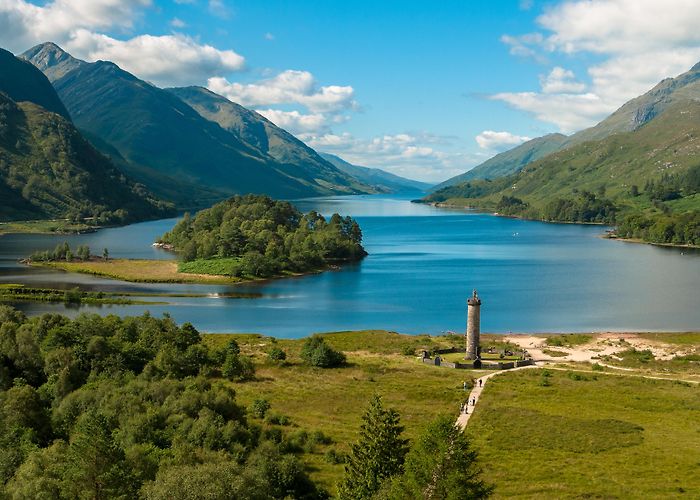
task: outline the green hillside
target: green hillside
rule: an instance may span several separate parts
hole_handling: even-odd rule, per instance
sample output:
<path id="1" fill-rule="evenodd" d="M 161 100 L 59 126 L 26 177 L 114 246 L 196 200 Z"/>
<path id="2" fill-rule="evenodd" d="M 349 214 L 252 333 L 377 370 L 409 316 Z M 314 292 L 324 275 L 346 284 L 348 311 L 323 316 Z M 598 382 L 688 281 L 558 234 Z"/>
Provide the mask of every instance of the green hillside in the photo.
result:
<path id="1" fill-rule="evenodd" d="M 61 115 L 65 118 L 70 119 L 68 112 L 46 77 L 31 64 L 14 56 L 11 52 L 0 48 L 0 91 L 4 92 L 9 98 L 16 102 L 30 101 L 48 110 Z"/>
<path id="2" fill-rule="evenodd" d="M 321 157 L 331 163 L 337 168 L 358 179 L 365 183 L 370 185 L 383 192 L 395 193 L 398 192 L 414 192 L 418 191 L 423 192 L 427 191 L 431 188 L 431 184 L 426 183 L 402 177 L 378 168 L 373 168 L 355 165 L 350 163 L 335 155 L 326 153 L 320 153 Z"/>
<path id="3" fill-rule="evenodd" d="M 450 186 L 459 184 L 466 181 L 478 179 L 493 179 L 509 175 L 518 172 L 527 164 L 562 148 L 569 138 L 562 134 L 549 134 L 542 137 L 533 139 L 504 152 L 498 154 L 483 163 L 464 173 L 449 179 L 434 187 L 434 191 Z"/>
<path id="4" fill-rule="evenodd" d="M 366 187 L 332 168 L 328 171 L 301 168 L 282 162 L 201 115 L 172 93 L 140 80 L 111 62 L 75 63 L 64 51 L 52 44 L 41 44 L 22 55 L 56 78 L 52 83 L 72 116 L 76 125 L 98 141 L 105 150 L 112 148 L 123 158 L 125 171 L 160 195 L 183 191 L 172 186 L 186 185 L 222 194 L 217 199 L 236 193 L 264 193 L 278 197 L 299 197 L 325 194 L 367 192 Z M 177 198 L 180 206 L 188 202 Z"/>
<path id="5" fill-rule="evenodd" d="M 0 221 L 54 217 L 78 219 L 88 217 L 100 223 L 113 223 L 148 218 L 167 213 L 168 207 L 153 198 L 143 186 L 130 183 L 114 165 L 89 144 L 71 122 L 67 112 L 46 76 L 31 64 L 16 57 L 0 48 Z"/>
<path id="6" fill-rule="evenodd" d="M 632 132 L 613 134 L 602 140 L 587 142 L 552 154 L 528 165 L 518 174 L 492 181 L 472 181 L 438 191 L 427 197 L 424 201 L 462 205 L 470 205 L 503 213 L 547 220 L 619 223 L 623 236 L 632 236 L 663 243 L 700 243 L 700 197 L 698 193 L 700 187 L 700 102 L 692 100 L 676 102 L 655 118 Z"/>
<path id="7" fill-rule="evenodd" d="M 98 222 L 107 223 L 122 222 L 153 217 L 167 213 L 167 207 L 150 196 L 143 186 L 130 184 L 118 170 L 86 141 L 68 120 L 29 102 L 16 103 L 0 92 L 0 195 L 0 220 L 11 220 L 53 217 L 67 217 L 71 218 L 96 217 Z"/>
<path id="8" fill-rule="evenodd" d="M 310 184 L 317 184 L 333 191 L 350 193 L 371 191 L 371 189 L 324 159 L 318 153 L 288 132 L 280 128 L 261 115 L 204 88 L 194 86 L 192 87 L 166 89 L 190 106 L 203 117 L 218 124 L 245 143 L 272 157 L 279 164 L 277 168 L 294 178 L 299 178 Z"/>
<path id="9" fill-rule="evenodd" d="M 526 165 L 557 151 L 590 141 L 601 140 L 615 133 L 634 131 L 655 118 L 673 105 L 691 100 L 700 100 L 700 62 L 687 72 L 673 78 L 664 79 L 648 92 L 627 102 L 613 113 L 595 126 L 582 130 L 568 137 L 561 134 L 551 134 L 536 138 L 497 155 L 467 172 L 447 180 L 435 187 L 434 191 L 467 181 L 479 179 L 493 179 L 516 173 Z"/>

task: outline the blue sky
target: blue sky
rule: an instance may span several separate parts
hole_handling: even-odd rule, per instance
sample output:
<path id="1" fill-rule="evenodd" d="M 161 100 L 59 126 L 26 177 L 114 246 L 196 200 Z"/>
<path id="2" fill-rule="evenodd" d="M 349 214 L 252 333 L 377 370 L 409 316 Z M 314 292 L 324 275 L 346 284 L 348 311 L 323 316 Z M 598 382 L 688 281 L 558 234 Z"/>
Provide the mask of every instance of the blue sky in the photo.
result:
<path id="1" fill-rule="evenodd" d="M 89 60 L 110 59 L 140 77 L 162 86 L 202 85 L 258 111 L 320 151 L 333 152 L 354 163 L 384 168 L 401 175 L 428 181 L 440 181 L 457 174 L 522 141 L 551 132 L 569 133 L 597 122 L 627 100 L 647 90 L 663 77 L 679 75 L 700 59 L 700 35 L 695 22 L 700 16 L 700 2 L 689 0 L 580 0 L 543 2 L 534 0 L 488 1 L 378 1 L 90 0 L 0 1 L 0 45 L 16 53 L 42 41 L 53 40 L 77 57 Z"/>

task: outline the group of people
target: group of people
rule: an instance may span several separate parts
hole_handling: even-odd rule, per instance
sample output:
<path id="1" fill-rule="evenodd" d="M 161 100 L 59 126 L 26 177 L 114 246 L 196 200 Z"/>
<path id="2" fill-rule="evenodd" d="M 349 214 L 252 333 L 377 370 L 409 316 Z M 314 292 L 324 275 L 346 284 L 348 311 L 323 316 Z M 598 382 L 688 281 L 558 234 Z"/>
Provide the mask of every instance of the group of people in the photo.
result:
<path id="1" fill-rule="evenodd" d="M 468 414 L 469 412 L 468 410 L 469 406 L 475 406 L 476 402 L 476 397 L 472 397 L 471 399 L 468 398 L 466 402 L 460 404 L 460 413 Z M 483 387 L 483 380 L 478 378 L 478 383 L 479 387 Z M 467 389 L 467 383 L 465 380 L 463 383 L 463 390 L 466 391 Z"/>
<path id="2" fill-rule="evenodd" d="M 468 400 L 460 405 L 460 413 L 464 413 L 468 414 L 469 412 L 468 410 L 469 406 L 475 406 L 476 402 L 476 398 L 474 396 L 470 401 L 468 398 Z"/>

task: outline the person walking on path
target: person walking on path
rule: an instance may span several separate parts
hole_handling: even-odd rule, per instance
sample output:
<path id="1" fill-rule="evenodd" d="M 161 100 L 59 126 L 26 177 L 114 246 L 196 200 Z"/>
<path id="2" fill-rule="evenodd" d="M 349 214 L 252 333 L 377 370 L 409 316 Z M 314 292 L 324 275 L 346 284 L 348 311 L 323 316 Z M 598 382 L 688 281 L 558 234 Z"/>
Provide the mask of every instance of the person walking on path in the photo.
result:
<path id="1" fill-rule="evenodd" d="M 466 391 L 467 389 L 467 385 L 466 381 L 463 381 L 463 390 Z"/>

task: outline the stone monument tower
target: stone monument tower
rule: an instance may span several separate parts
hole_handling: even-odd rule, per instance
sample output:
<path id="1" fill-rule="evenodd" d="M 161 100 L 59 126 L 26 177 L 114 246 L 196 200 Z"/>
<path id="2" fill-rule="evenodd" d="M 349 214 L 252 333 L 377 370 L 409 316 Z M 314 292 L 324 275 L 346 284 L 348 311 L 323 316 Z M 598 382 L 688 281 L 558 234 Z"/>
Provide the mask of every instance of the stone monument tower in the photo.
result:
<path id="1" fill-rule="evenodd" d="M 466 354 L 465 359 L 476 360 L 480 358 L 479 346 L 480 336 L 480 310 L 481 300 L 478 296 L 476 289 L 475 289 L 472 296 L 467 301 L 467 320 L 466 343 Z"/>

